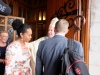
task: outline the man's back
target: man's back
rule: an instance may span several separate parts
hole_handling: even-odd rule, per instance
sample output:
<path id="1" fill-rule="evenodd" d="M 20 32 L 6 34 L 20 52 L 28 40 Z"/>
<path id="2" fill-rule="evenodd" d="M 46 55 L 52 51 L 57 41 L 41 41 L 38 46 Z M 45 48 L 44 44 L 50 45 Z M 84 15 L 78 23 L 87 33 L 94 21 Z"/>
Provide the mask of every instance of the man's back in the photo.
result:
<path id="1" fill-rule="evenodd" d="M 37 59 L 38 63 L 36 63 L 37 65 L 36 64 L 37 68 L 37 74 L 35 75 L 41 75 L 41 73 L 39 72 L 42 68 L 41 65 L 44 66 L 44 75 L 58 75 L 59 73 L 59 63 L 62 55 L 64 51 L 64 47 L 65 49 L 67 47 L 67 43 L 68 39 L 65 37 L 60 35 L 56 35 L 56 36 L 52 38 L 41 42 L 39 46 L 39 48 L 37 54 Z M 40 62 L 41 59 L 42 62 Z M 76 41 L 75 43 L 77 43 Z"/>
<path id="2" fill-rule="evenodd" d="M 68 28 L 69 24 L 65 19 L 59 19 L 61 20 L 57 21 L 55 28 L 55 31 L 56 35 L 54 37 L 41 42 L 39 45 L 37 53 L 36 62 L 36 75 L 58 75 L 59 73 L 59 66 L 60 60 L 63 54 L 64 50 L 67 46 L 68 40 L 65 36 L 65 34 L 69 33 L 68 32 Z M 74 41 L 74 50 L 80 54 L 80 56 L 84 57 L 83 56 L 83 50 L 82 45 L 78 42 Z"/>
<path id="3" fill-rule="evenodd" d="M 63 36 L 56 35 L 56 36 L 52 38 L 41 42 L 38 49 L 37 56 L 41 58 L 42 62 L 42 63 L 44 66 L 44 75 L 59 75 L 57 74 L 59 69 L 58 70 L 59 66 L 59 62 L 64 49 L 67 45 L 67 42 L 63 42 L 68 40 Z M 41 49 L 42 47 L 42 51 L 41 53 Z M 39 67 L 41 66 L 35 65 Z M 40 74 L 39 74 L 37 75 L 42 75 Z M 39 60 L 38 58 L 37 61 Z"/>

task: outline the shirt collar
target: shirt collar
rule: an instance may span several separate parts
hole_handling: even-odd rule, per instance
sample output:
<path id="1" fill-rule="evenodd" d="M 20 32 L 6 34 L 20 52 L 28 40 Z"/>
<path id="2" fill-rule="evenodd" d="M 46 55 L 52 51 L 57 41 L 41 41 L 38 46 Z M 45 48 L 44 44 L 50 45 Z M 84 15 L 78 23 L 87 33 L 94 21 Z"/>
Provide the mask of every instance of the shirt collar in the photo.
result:
<path id="1" fill-rule="evenodd" d="M 58 33 L 54 35 L 57 35 L 66 36 L 60 33 Z"/>

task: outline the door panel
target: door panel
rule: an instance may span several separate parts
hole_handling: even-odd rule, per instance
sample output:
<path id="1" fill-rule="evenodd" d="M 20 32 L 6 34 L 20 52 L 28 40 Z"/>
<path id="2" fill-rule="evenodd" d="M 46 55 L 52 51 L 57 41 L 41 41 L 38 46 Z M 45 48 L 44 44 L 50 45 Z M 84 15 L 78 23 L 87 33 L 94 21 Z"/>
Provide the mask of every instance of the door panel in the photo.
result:
<path id="1" fill-rule="evenodd" d="M 82 13 L 83 9 L 83 3 L 81 2 L 85 2 L 84 8 L 85 9 L 84 12 L 85 10 L 85 14 L 87 10 L 88 13 L 87 9 L 89 8 L 86 8 L 87 7 L 90 5 L 88 5 L 89 1 L 85 0 L 86 1 L 80 0 L 47 0 L 47 18 L 46 23 L 47 21 L 46 26 L 47 30 L 50 23 L 50 20 L 54 17 L 58 17 L 60 20 L 60 18 L 64 18 L 69 21 L 70 25 L 69 27 L 69 31 L 67 35 L 66 36 L 66 37 L 74 39 L 81 42 L 83 46 L 84 50 L 84 53 L 85 57 L 84 57 L 87 64 L 88 64 L 89 53 L 88 49 L 89 51 L 89 42 L 87 42 L 89 39 L 88 35 L 90 34 L 87 34 L 89 32 L 87 28 L 89 23 L 87 21 L 85 24 L 85 18 L 88 19 L 88 15 L 87 17 L 85 16 L 89 14 L 86 14 L 85 15 Z M 86 24 L 85 25 L 85 26 L 82 25 Z M 76 29 L 77 31 L 77 32 L 75 31 Z M 85 4 L 86 6 L 85 8 Z M 87 27 L 86 25 L 87 23 Z M 86 32 L 83 32 L 84 31 Z M 86 34 L 86 37 L 85 35 Z"/>

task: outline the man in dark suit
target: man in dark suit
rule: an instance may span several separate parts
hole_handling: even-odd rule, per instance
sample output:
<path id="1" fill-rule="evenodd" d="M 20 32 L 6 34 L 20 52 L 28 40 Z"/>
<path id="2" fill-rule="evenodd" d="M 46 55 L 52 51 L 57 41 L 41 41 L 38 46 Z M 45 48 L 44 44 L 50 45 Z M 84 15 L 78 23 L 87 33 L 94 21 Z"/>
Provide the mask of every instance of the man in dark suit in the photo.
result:
<path id="1" fill-rule="evenodd" d="M 59 19 L 61 20 L 57 21 L 55 28 L 55 31 L 56 35 L 52 38 L 50 38 L 41 42 L 40 41 L 39 47 L 37 52 L 36 63 L 36 75 L 59 75 L 59 64 L 60 60 L 65 48 L 67 47 L 68 39 L 64 36 L 68 33 L 68 29 L 69 23 L 64 19 Z M 79 53 L 82 58 L 83 58 L 83 51 L 82 44 L 79 42 L 74 40 L 74 50 Z"/>

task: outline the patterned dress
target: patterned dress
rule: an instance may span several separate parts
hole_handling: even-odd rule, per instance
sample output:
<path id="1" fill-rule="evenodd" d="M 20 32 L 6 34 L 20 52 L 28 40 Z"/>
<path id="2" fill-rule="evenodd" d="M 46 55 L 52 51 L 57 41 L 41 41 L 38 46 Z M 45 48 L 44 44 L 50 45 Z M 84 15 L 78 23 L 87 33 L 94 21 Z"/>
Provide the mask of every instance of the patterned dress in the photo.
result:
<path id="1" fill-rule="evenodd" d="M 15 41 L 13 42 L 9 45 L 8 46 L 6 52 L 6 62 L 5 71 L 5 75 L 32 75 L 32 73 L 30 65 L 31 54 L 29 50 L 26 45 L 21 45 L 19 42 Z"/>

